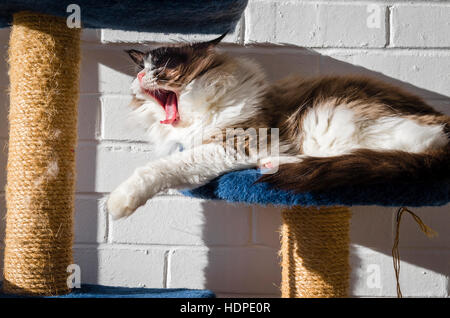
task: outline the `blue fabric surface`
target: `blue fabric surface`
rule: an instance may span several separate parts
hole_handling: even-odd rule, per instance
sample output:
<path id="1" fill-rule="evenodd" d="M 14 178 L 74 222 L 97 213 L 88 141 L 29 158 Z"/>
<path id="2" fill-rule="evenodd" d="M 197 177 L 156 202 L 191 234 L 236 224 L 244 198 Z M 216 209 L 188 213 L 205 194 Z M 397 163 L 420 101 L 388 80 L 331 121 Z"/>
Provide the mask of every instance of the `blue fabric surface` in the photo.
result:
<path id="1" fill-rule="evenodd" d="M 243 202 L 251 204 L 294 206 L 299 205 L 303 206 L 360 205 L 401 206 L 419 207 L 424 206 L 439 206 L 450 202 L 450 180 L 441 182 L 425 183 L 383 184 L 363 187 L 359 186 L 351 187 L 336 188 L 320 192 L 311 192 L 295 194 L 290 192 L 272 188 L 266 183 L 253 183 L 261 176 L 257 169 L 251 169 L 228 173 L 217 178 L 206 185 L 190 191 L 183 191 L 184 195 L 208 199 L 217 199 L 232 202 Z"/>
<path id="2" fill-rule="evenodd" d="M 73 289 L 72 293 L 66 295 L 56 296 L 34 296 L 31 298 L 215 298 L 215 294 L 208 290 L 175 289 L 161 289 L 139 288 L 116 287 L 85 284 L 87 285 L 82 285 L 80 289 Z M 25 296 L 6 294 L 0 292 L 0 298 L 30 298 L 29 296 Z"/>
<path id="3" fill-rule="evenodd" d="M 84 28 L 107 28 L 125 30 L 161 32 L 194 33 L 215 34 L 224 32 L 228 30 L 232 30 L 239 19 L 247 3 L 247 0 L 222 0 L 218 1 L 204 0 L 104 0 L 100 1 L 84 0 L 55 0 L 0 0 L 0 27 L 8 27 L 12 20 L 12 14 L 19 11 L 30 11 L 63 17 L 67 17 L 70 13 L 66 12 L 68 5 L 74 3 L 79 5 L 81 9 L 81 23 Z"/>

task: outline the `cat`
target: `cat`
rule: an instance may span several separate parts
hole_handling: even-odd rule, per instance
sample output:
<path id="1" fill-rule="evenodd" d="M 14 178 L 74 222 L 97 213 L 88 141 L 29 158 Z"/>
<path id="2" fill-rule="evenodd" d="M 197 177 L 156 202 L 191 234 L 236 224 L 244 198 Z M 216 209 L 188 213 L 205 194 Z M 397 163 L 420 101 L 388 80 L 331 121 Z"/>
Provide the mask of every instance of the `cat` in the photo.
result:
<path id="1" fill-rule="evenodd" d="M 435 110 L 418 97 L 397 87 L 370 78 L 346 76 L 326 76 L 311 78 L 291 76 L 269 85 L 261 67 L 249 59 L 231 57 L 215 49 L 226 34 L 208 42 L 173 44 L 143 52 L 136 50 L 126 51 L 139 70 L 131 85 L 133 117 L 146 127 L 149 140 L 156 148 L 159 158 L 138 169 L 106 198 L 106 208 L 115 219 L 131 215 L 138 208 L 155 195 L 170 188 L 181 189 L 198 187 L 227 172 L 256 167 L 273 168 L 273 162 L 278 163 L 273 173 L 263 174 L 258 182 L 267 182 L 274 187 L 295 192 L 324 190 L 333 187 L 349 185 L 367 185 L 388 182 L 404 182 L 434 180 L 450 177 L 450 117 Z M 244 152 L 238 150 L 236 135 L 228 145 L 224 133 L 227 128 L 255 129 L 260 137 L 271 146 L 276 140 L 259 133 L 261 128 L 278 128 L 278 153 L 274 156 L 263 152 L 249 155 L 250 138 L 244 137 Z M 192 141 L 199 135 L 208 136 L 196 142 Z"/>

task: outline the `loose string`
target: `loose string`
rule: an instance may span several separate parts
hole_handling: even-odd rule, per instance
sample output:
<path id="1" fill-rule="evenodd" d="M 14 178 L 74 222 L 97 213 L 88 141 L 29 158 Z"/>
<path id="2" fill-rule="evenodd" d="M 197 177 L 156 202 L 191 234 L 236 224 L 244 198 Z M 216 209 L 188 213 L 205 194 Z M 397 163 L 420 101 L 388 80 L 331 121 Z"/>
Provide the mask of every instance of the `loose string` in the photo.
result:
<path id="1" fill-rule="evenodd" d="M 419 226 L 422 232 L 426 234 L 430 239 L 438 234 L 428 226 L 414 213 L 405 207 L 401 207 L 397 210 L 396 219 L 396 231 L 394 243 L 392 250 L 393 262 L 396 279 L 396 283 L 397 295 L 398 298 L 402 298 L 402 293 L 401 291 L 399 278 L 400 272 L 400 255 L 398 246 L 399 242 L 400 228 L 401 218 L 404 212 L 408 212 L 414 219 Z"/>

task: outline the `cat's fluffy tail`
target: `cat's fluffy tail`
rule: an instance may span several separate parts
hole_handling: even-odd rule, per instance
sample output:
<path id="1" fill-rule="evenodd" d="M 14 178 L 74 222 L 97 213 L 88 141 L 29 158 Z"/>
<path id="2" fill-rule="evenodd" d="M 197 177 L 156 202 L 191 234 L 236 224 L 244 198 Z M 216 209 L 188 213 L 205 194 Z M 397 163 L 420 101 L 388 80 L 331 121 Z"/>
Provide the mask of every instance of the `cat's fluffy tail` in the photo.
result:
<path id="1" fill-rule="evenodd" d="M 439 180 L 450 178 L 450 144 L 443 148 L 419 154 L 400 151 L 376 151 L 367 149 L 357 150 L 349 154 L 331 157 L 308 157 L 297 163 L 291 163 L 280 165 L 278 172 L 262 176 L 257 182 L 267 182 L 277 188 L 299 192 L 322 190 L 337 187 L 351 185 L 365 185 L 398 182 L 426 181 Z"/>

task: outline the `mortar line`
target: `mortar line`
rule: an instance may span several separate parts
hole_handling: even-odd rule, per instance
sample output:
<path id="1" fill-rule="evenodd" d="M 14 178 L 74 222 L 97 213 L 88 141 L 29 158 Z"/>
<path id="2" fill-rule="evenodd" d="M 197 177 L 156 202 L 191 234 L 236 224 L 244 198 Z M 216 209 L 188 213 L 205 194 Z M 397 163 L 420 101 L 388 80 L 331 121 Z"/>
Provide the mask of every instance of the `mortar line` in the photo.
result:
<path id="1" fill-rule="evenodd" d="M 391 42 L 392 36 L 391 37 L 392 23 L 392 16 L 391 11 L 392 5 L 388 5 L 386 8 L 385 25 L 385 32 L 386 40 L 385 47 L 388 48 L 391 46 Z"/>

